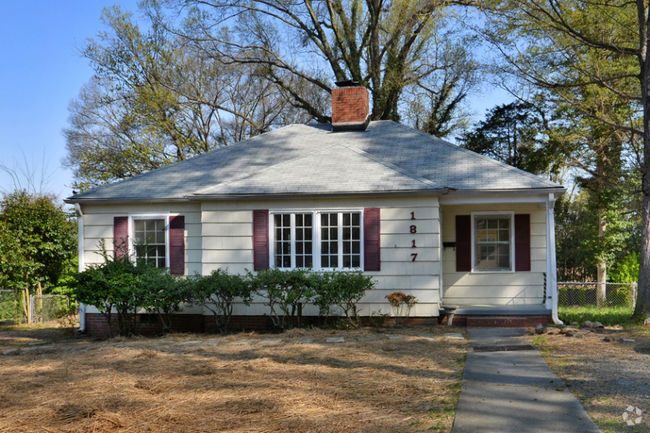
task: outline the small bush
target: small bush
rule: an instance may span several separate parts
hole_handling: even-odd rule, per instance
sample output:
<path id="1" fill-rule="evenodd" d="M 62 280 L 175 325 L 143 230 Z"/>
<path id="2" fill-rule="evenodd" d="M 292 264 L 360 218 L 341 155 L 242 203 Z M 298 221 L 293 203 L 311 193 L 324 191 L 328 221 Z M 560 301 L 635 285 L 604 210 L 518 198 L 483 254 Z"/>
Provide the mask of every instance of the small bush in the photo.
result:
<path id="1" fill-rule="evenodd" d="M 325 316 L 325 322 L 331 314 L 331 307 L 336 306 L 342 309 L 343 313 L 349 324 L 356 328 L 359 326 L 359 311 L 356 304 L 364 297 L 367 290 L 373 289 L 376 284 L 372 277 L 363 275 L 361 272 L 346 272 L 334 271 L 315 275 L 315 284 L 314 284 L 316 296 L 313 303 L 320 308 L 321 314 Z"/>
<path id="2" fill-rule="evenodd" d="M 255 292 L 266 300 L 265 305 L 270 306 L 270 317 L 274 326 L 283 330 L 293 326 L 294 324 L 301 325 L 302 311 L 302 304 L 310 302 L 314 295 L 314 286 L 317 280 L 305 269 L 284 270 L 276 268 L 271 268 L 259 271 L 256 276 L 248 271 L 248 277 Z"/>
<path id="3" fill-rule="evenodd" d="M 190 279 L 190 286 L 192 294 L 193 302 L 206 308 L 214 315 L 217 328 L 218 331 L 222 333 L 226 332 L 231 318 L 235 299 L 240 298 L 245 305 L 249 306 L 252 299 L 252 288 L 250 278 L 230 274 L 226 271 L 219 269 L 206 276 L 196 275 Z"/>
<path id="4" fill-rule="evenodd" d="M 144 306 L 144 300 L 147 295 L 146 289 L 140 276 L 145 273 L 150 272 L 146 263 L 140 263 L 138 267 L 127 258 L 120 258 L 112 260 L 108 260 L 103 264 L 92 266 L 77 276 L 76 297 L 81 302 L 96 307 L 111 325 L 114 308 L 118 318 L 118 328 L 120 336 L 132 336 L 135 331 L 135 315 L 137 308 Z M 113 337 L 112 327 L 109 325 L 109 335 Z"/>
<path id="5" fill-rule="evenodd" d="M 182 312 L 183 305 L 191 301 L 193 297 L 191 284 L 185 277 L 170 274 L 166 269 L 156 268 L 149 266 L 141 276 L 141 283 L 145 292 L 142 301 L 142 307 L 152 313 L 158 314 L 162 325 L 162 330 L 164 334 L 172 331 L 172 322 L 175 314 Z"/>

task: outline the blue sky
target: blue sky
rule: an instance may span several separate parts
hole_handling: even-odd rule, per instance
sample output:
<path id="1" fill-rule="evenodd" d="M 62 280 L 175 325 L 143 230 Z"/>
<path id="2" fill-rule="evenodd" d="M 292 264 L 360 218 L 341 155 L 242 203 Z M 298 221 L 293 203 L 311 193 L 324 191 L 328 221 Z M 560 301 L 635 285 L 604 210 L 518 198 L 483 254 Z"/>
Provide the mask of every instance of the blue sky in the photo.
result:
<path id="1" fill-rule="evenodd" d="M 69 101 L 76 97 L 81 87 L 93 74 L 88 62 L 80 56 L 76 48 L 82 45 L 87 37 L 93 37 L 103 28 L 99 19 L 104 7 L 118 3 L 125 10 L 136 10 L 138 0 L 121 0 L 110 2 L 99 0 L 6 0 L 0 2 L 0 103 L 0 164 L 13 167 L 17 161 L 20 167 L 24 167 L 24 156 L 32 169 L 40 171 L 44 162 L 48 173 L 52 175 L 47 189 L 63 198 L 71 194 L 72 173 L 60 165 L 65 153 L 65 143 L 61 131 L 67 124 L 67 108 Z M 0 172 L 0 191 L 13 190 L 13 181 L 5 174 Z"/>
<path id="2" fill-rule="evenodd" d="M 80 56 L 77 48 L 83 45 L 86 38 L 93 37 L 100 31 L 105 30 L 100 20 L 103 8 L 117 3 L 124 10 L 136 11 L 138 0 L 56 0 L 2 0 L 0 4 L 0 92 L 0 164 L 18 169 L 27 167 L 38 173 L 45 171 L 50 177 L 45 189 L 55 194 L 61 199 L 71 195 L 72 172 L 62 167 L 61 162 L 65 155 L 65 143 L 61 130 L 67 126 L 68 104 L 78 93 L 83 84 L 91 78 L 92 71 L 87 61 Z M 485 110 L 502 101 L 506 95 L 497 91 L 486 91 L 472 98 L 472 110 L 482 118 Z M 0 192 L 9 192 L 15 187 L 11 177 L 0 171 Z"/>

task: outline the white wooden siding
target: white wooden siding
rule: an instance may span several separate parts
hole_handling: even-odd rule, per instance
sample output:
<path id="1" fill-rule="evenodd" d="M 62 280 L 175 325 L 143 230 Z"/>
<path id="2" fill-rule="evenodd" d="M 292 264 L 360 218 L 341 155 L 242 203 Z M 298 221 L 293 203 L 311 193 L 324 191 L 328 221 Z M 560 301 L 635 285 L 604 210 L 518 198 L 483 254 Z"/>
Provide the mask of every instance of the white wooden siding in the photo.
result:
<path id="1" fill-rule="evenodd" d="M 438 316 L 438 303 L 440 299 L 440 261 L 438 245 L 438 237 L 440 226 L 437 197 L 411 197 L 406 198 L 364 198 L 285 200 L 225 201 L 203 202 L 201 208 L 201 218 L 203 225 L 203 274 L 207 274 L 216 269 L 227 269 L 234 273 L 244 273 L 247 269 L 253 271 L 252 214 L 253 209 L 268 209 L 274 211 L 287 211 L 340 210 L 376 207 L 381 208 L 381 272 L 366 272 L 377 280 L 377 285 L 359 304 L 361 315 L 368 315 L 374 311 L 390 312 L 391 308 L 385 296 L 397 291 L 417 296 L 419 301 L 411 316 Z M 240 305 L 235 306 L 234 314 L 260 315 L 269 313 L 261 298 L 255 298 L 250 308 Z M 318 314 L 317 308 L 307 305 L 303 311 L 305 315 Z M 410 225 L 417 225 L 417 234 L 410 234 Z M 416 239 L 417 248 L 412 248 L 412 239 Z M 412 253 L 418 253 L 416 261 L 412 261 Z M 416 220 L 411 220 L 411 212 L 415 212 Z"/>
<path id="2" fill-rule="evenodd" d="M 201 220 L 200 203 L 171 203 L 169 204 L 116 204 L 94 205 L 86 204 L 82 206 L 84 226 L 84 262 L 86 266 L 103 263 L 99 245 L 103 238 L 108 254 L 113 255 L 114 217 L 119 216 L 169 213 L 169 216 L 184 215 L 185 219 L 185 274 L 189 275 L 202 271 L 201 259 L 202 255 L 201 246 Z M 184 309 L 185 314 L 196 314 L 203 309 L 194 307 Z M 98 313 L 93 307 L 87 307 L 87 313 Z"/>
<path id="3" fill-rule="evenodd" d="M 546 272 L 546 219 L 545 208 L 536 203 L 520 203 L 516 204 L 505 204 L 443 205 L 441 209 L 442 215 L 442 242 L 456 242 L 456 215 L 469 215 L 473 212 L 496 211 L 513 211 L 517 214 L 530 214 L 531 232 L 531 272 L 480 273 L 456 272 L 456 253 L 452 247 L 442 251 L 444 303 L 451 304 L 493 304 L 497 305 L 516 304 L 542 304 L 544 300 L 544 272 Z"/>
<path id="4" fill-rule="evenodd" d="M 144 204 L 114 205 L 83 205 L 85 231 L 84 235 L 85 263 L 89 265 L 103 260 L 99 254 L 99 241 L 103 238 L 110 255 L 113 248 L 113 217 L 132 214 L 165 213 L 185 216 L 186 251 L 186 274 L 201 273 L 205 275 L 216 269 L 227 269 L 232 273 L 244 274 L 248 270 L 253 270 L 253 251 L 252 210 L 257 209 L 268 209 L 278 211 L 305 211 L 334 209 L 339 210 L 377 207 L 381 209 L 381 272 L 366 272 L 377 281 L 376 289 L 369 292 L 359 305 L 361 315 L 368 315 L 374 311 L 390 312 L 391 308 L 385 296 L 397 291 L 415 295 L 419 302 L 410 314 L 414 316 L 437 316 L 440 297 L 440 254 L 439 250 L 440 214 L 436 197 L 418 197 L 397 198 L 310 199 L 306 200 L 218 201 L 198 203 Z M 270 313 L 260 297 L 256 297 L 249 308 L 239 303 L 235 308 L 234 314 L 260 315 Z M 303 314 L 319 314 L 316 307 L 306 306 Z M 417 234 L 411 234 L 410 225 L 417 225 Z M 412 261 L 412 253 L 418 253 L 416 261 Z M 411 220 L 411 212 L 415 212 L 415 220 Z M 414 239 L 417 247 L 411 248 Z"/>

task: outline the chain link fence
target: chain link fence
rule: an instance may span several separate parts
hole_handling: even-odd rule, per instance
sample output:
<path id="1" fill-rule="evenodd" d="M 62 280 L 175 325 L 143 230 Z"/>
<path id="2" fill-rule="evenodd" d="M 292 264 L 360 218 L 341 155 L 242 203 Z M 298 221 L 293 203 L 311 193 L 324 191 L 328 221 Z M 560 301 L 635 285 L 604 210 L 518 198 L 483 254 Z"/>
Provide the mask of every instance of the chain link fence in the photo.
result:
<path id="1" fill-rule="evenodd" d="M 585 282 L 558 282 L 558 307 L 586 307 L 609 308 L 613 307 L 634 308 L 635 306 L 637 294 L 637 283 L 607 283 Z M 601 296 L 599 300 L 599 288 Z"/>
<path id="2" fill-rule="evenodd" d="M 31 303 L 32 323 L 40 323 L 56 321 L 67 315 L 69 308 L 69 298 L 64 295 L 36 295 L 31 297 L 30 301 Z"/>
<path id="3" fill-rule="evenodd" d="M 23 318 L 22 304 L 22 300 L 21 296 L 17 295 L 15 291 L 11 290 L 4 290 L 0 290 L 0 324 L 11 324 L 21 323 Z"/>

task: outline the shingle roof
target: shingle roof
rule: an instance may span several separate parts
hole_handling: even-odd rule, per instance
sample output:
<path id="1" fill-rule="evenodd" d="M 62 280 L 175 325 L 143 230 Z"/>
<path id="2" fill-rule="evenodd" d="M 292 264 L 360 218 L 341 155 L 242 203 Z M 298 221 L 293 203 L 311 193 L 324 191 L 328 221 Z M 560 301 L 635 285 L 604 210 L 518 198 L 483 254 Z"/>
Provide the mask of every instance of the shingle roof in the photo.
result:
<path id="1" fill-rule="evenodd" d="M 195 196 L 301 193 L 315 194 L 457 189 L 470 191 L 527 190 L 533 189 L 563 188 L 557 184 L 480 155 L 411 128 L 389 121 L 371 122 L 366 132 L 330 132 L 329 125 L 292 125 L 183 161 L 119 182 L 94 189 L 68 198 L 71 202 L 100 199 L 174 199 Z"/>

